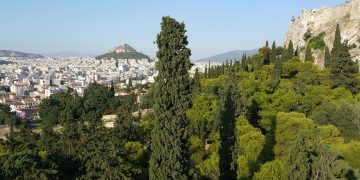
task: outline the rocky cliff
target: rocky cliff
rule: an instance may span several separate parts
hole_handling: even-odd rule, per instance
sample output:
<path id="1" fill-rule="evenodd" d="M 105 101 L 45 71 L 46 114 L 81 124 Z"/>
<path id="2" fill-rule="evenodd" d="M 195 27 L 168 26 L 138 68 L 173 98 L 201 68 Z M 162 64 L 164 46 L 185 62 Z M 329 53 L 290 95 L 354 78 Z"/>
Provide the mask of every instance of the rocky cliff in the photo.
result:
<path id="1" fill-rule="evenodd" d="M 291 39 L 295 47 L 298 47 L 301 52 L 300 56 L 303 60 L 306 45 L 313 42 L 312 51 L 315 58 L 315 64 L 322 68 L 324 59 L 324 45 L 328 46 L 331 50 L 333 44 L 336 26 L 339 23 L 341 31 L 342 41 L 348 41 L 348 44 L 354 46 L 350 51 L 354 61 L 356 60 L 360 61 L 360 0 L 350 0 L 345 3 L 332 8 L 324 7 L 319 9 L 315 9 L 308 11 L 303 9 L 301 16 L 293 18 L 288 32 L 287 33 L 284 40 L 285 47 Z"/>

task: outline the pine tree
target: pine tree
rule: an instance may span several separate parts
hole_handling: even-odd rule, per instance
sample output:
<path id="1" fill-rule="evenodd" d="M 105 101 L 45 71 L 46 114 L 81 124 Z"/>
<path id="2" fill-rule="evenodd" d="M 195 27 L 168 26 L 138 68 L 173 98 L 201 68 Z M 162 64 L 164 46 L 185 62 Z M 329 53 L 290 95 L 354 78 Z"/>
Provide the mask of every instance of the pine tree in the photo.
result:
<path id="1" fill-rule="evenodd" d="M 314 62 L 314 57 L 313 59 L 311 48 L 309 43 L 306 47 L 305 53 L 305 57 L 304 61 Z"/>
<path id="2" fill-rule="evenodd" d="M 275 63 L 277 55 L 276 46 L 276 44 L 274 40 L 273 42 L 271 52 L 270 59 L 270 63 Z"/>
<path id="3" fill-rule="evenodd" d="M 331 61 L 331 57 L 330 52 L 328 47 L 326 45 L 325 52 L 324 67 L 327 68 L 331 67 L 330 66 Z"/>
<path id="4" fill-rule="evenodd" d="M 330 69 L 332 81 L 332 85 L 331 83 L 332 88 L 340 87 L 344 87 L 354 93 L 358 92 L 356 88 L 357 82 L 355 77 L 358 72 L 359 72 L 359 68 L 358 65 L 353 62 L 350 55 L 349 50 L 347 43 L 341 43 L 341 37 L 339 25 L 337 25 L 335 36 L 335 38 L 332 51 L 332 57 L 330 65 Z"/>
<path id="5" fill-rule="evenodd" d="M 189 179 L 189 147 L 188 120 L 186 116 L 186 110 L 190 107 L 191 93 L 191 86 L 188 73 L 191 67 L 190 57 L 191 51 L 186 47 L 188 44 L 185 27 L 184 23 L 180 23 L 168 16 L 162 18 L 161 31 L 157 37 L 157 44 L 159 49 L 157 53 L 158 60 L 156 67 L 159 73 L 156 79 L 155 100 L 154 113 L 155 111 L 155 124 L 152 132 L 151 149 L 152 151 L 150 160 L 149 175 L 150 179 Z"/>
<path id="6" fill-rule="evenodd" d="M 117 69 L 119 67 L 119 63 L 117 58 L 115 63 L 116 67 Z"/>

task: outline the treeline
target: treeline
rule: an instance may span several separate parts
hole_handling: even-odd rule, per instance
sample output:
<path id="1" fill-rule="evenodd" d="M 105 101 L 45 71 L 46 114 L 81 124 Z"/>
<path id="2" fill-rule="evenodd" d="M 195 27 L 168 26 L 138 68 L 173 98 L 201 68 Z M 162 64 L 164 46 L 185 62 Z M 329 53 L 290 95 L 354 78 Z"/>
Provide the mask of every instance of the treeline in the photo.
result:
<path id="1" fill-rule="evenodd" d="M 150 92 L 139 106 L 153 109 L 141 118 L 131 115 L 139 107 L 134 96 L 114 97 L 114 89 L 93 83 L 85 92 L 83 99 L 74 93 L 52 95 L 40 105 L 41 129 L 32 127 L 19 127 L 8 135 L 6 140 L 1 141 L 0 152 L 0 179 L 244 179 L 358 179 L 360 166 L 360 102 L 358 65 L 350 60 L 348 44 L 340 42 L 340 29 L 337 28 L 333 50 L 328 52 L 327 67 L 322 70 L 313 65 L 311 54 L 302 62 L 299 57 L 299 49 L 294 47 L 291 41 L 287 47 L 276 46 L 275 41 L 270 48 L 268 42 L 260 49 L 258 54 L 238 60 L 230 61 L 219 66 L 207 66 L 203 74 L 197 69 L 193 77 L 189 77 L 191 51 L 187 47 L 188 43 L 184 24 L 169 17 L 163 17 L 160 32 L 157 37 L 158 50 L 156 67 L 159 73 Z M 114 128 L 105 128 L 101 117 L 106 114 L 118 114 Z M 0 111 L 8 117 L 7 108 L 1 108 Z"/>

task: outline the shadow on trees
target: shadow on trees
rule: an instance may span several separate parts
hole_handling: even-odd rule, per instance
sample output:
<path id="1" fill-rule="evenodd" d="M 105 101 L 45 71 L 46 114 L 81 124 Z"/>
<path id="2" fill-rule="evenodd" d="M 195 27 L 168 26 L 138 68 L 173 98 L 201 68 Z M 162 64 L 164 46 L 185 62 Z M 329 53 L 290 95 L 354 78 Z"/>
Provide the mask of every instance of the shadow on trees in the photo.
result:
<path id="1" fill-rule="evenodd" d="M 276 117 L 273 117 L 271 121 L 271 127 L 270 131 L 266 133 L 265 142 L 265 143 L 254 165 L 255 168 L 252 170 L 251 175 L 253 176 L 255 172 L 259 171 L 261 165 L 267 162 L 274 160 L 275 155 L 274 152 L 274 147 L 276 143 L 275 137 L 276 125 L 277 127 L 276 121 Z"/>
<path id="2" fill-rule="evenodd" d="M 261 130 L 262 134 L 266 134 L 266 130 L 258 124 L 261 118 L 259 115 L 259 113 L 261 110 L 260 104 L 256 101 L 253 98 L 250 108 L 248 110 L 247 114 L 247 118 L 252 126 Z"/>
<path id="3" fill-rule="evenodd" d="M 231 97 L 231 91 L 229 88 L 226 93 L 226 95 L 224 103 L 224 107 L 220 115 L 220 137 L 221 141 L 219 151 L 220 160 L 219 164 L 220 174 L 220 178 L 218 179 L 225 179 L 227 180 L 236 179 L 237 176 L 236 171 L 236 162 L 234 159 L 234 153 L 233 153 L 235 146 L 236 139 L 235 138 L 235 112 L 234 103 Z"/>

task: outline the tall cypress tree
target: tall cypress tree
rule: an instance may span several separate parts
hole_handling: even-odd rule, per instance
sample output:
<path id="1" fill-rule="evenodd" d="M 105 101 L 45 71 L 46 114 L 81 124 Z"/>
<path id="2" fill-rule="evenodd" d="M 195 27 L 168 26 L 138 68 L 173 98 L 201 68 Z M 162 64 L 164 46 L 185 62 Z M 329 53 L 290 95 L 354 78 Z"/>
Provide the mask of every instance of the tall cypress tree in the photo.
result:
<path id="1" fill-rule="evenodd" d="M 276 46 L 276 44 L 274 40 L 273 42 L 271 52 L 270 59 L 270 63 L 275 63 L 277 55 Z"/>
<path id="2" fill-rule="evenodd" d="M 193 93 L 197 93 L 200 92 L 201 87 L 200 84 L 200 75 L 198 67 L 197 69 L 196 67 L 193 79 L 193 85 L 192 89 Z"/>
<path id="3" fill-rule="evenodd" d="M 115 63 L 116 67 L 117 69 L 119 67 L 119 63 L 117 58 Z"/>
<path id="4" fill-rule="evenodd" d="M 297 138 L 297 139 L 290 150 L 290 155 L 286 163 L 286 168 L 288 172 L 288 179 L 304 180 L 309 179 L 310 167 L 309 168 L 310 162 L 310 156 L 308 152 L 307 147 L 305 140 L 305 137 L 301 136 Z"/>
<path id="5" fill-rule="evenodd" d="M 270 57 L 271 51 L 268 45 L 268 41 L 266 41 L 266 43 L 265 47 L 261 48 L 261 50 L 263 53 L 264 57 L 263 61 L 263 65 L 269 65 L 270 63 Z"/>
<path id="6" fill-rule="evenodd" d="M 329 68 L 330 66 L 331 61 L 331 57 L 330 52 L 328 47 L 326 45 L 325 51 L 324 66 L 325 68 Z"/>
<path id="7" fill-rule="evenodd" d="M 311 48 L 309 43 L 306 47 L 305 53 L 305 57 L 304 61 L 313 62 L 314 62 L 314 56 L 313 58 Z"/>
<path id="8" fill-rule="evenodd" d="M 191 93 L 191 85 L 188 73 L 191 67 L 190 57 L 191 51 L 187 48 L 188 42 L 184 23 L 180 23 L 168 16 L 162 18 L 161 31 L 157 36 L 157 44 L 159 49 L 157 53 L 158 60 L 156 67 L 159 73 L 156 79 L 155 98 L 155 103 L 154 110 L 156 118 L 155 124 L 152 133 L 151 149 L 152 151 L 150 160 L 149 175 L 150 179 L 189 179 L 189 137 L 187 129 L 189 123 L 186 114 L 186 110 L 190 107 Z"/>
<path id="9" fill-rule="evenodd" d="M 204 77 L 207 78 L 208 76 L 208 69 L 206 64 L 205 66 Z"/>
<path id="10" fill-rule="evenodd" d="M 294 56 L 299 56 L 299 47 L 297 46 L 294 53 Z"/>
<path id="11" fill-rule="evenodd" d="M 332 51 L 332 59 L 330 65 L 330 69 L 332 81 L 332 88 L 340 87 L 344 87 L 354 93 L 358 92 L 356 87 L 357 83 L 355 76 L 359 71 L 359 68 L 357 64 L 352 61 L 347 43 L 341 43 L 341 37 L 339 25 L 338 24 L 336 30 L 335 34 L 335 38 Z"/>
<path id="12" fill-rule="evenodd" d="M 290 41 L 287 49 L 286 56 L 286 60 L 289 60 L 293 58 L 294 54 L 294 48 L 293 43 L 294 42 Z"/>

